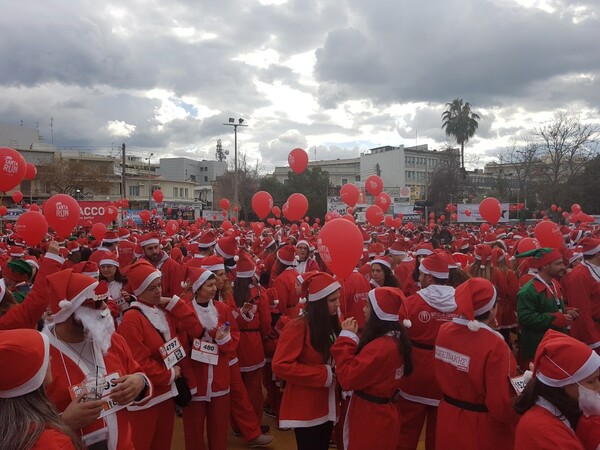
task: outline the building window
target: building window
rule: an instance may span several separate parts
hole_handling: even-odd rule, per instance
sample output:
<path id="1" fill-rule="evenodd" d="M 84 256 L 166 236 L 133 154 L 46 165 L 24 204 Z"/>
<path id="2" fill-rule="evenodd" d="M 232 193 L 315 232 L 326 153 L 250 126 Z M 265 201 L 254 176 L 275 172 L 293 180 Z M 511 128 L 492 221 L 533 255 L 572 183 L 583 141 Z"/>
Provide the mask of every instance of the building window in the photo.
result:
<path id="1" fill-rule="evenodd" d="M 178 189 L 179 188 L 175 187 L 173 189 L 173 197 L 176 197 L 174 198 L 178 197 Z"/>
<path id="2" fill-rule="evenodd" d="M 184 191 L 184 198 L 186 198 L 187 200 L 188 196 L 188 188 L 185 188 Z"/>
<path id="3" fill-rule="evenodd" d="M 132 196 L 140 196 L 140 192 L 139 185 L 130 185 L 129 188 L 129 195 Z"/>
<path id="4" fill-rule="evenodd" d="M 342 178 L 341 180 L 341 184 L 342 186 L 348 183 L 348 179 L 346 178 Z"/>
<path id="5" fill-rule="evenodd" d="M 204 176 L 204 182 L 208 182 L 208 176 Z"/>
<path id="6" fill-rule="evenodd" d="M 190 175 L 190 181 L 195 182 L 196 182 L 196 176 L 194 175 Z"/>
<path id="7" fill-rule="evenodd" d="M 360 175 L 356 175 L 355 177 L 355 181 L 360 181 Z"/>

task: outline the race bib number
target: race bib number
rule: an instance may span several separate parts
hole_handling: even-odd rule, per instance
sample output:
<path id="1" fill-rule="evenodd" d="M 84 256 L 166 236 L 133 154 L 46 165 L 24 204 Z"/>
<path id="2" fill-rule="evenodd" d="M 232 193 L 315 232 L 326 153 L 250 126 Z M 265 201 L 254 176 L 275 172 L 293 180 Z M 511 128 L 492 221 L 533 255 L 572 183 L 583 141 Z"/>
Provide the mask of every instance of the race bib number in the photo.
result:
<path id="1" fill-rule="evenodd" d="M 218 365 L 218 354 L 219 356 L 218 344 L 201 340 L 197 338 L 193 340 L 193 345 L 191 355 L 192 360 L 212 365 Z"/>
<path id="2" fill-rule="evenodd" d="M 104 402 L 102 406 L 103 409 L 100 415 L 101 418 L 114 413 L 126 407 L 126 405 L 120 405 L 109 397 L 110 395 L 117 384 L 113 381 L 120 378 L 119 372 L 115 372 L 104 377 L 104 383 L 101 395 L 101 398 Z M 84 382 L 80 383 L 80 384 L 71 386 L 69 390 L 72 399 L 80 395 L 85 392 Z"/>
<path id="3" fill-rule="evenodd" d="M 511 378 L 509 378 L 512 385 L 517 395 L 520 395 L 524 389 L 527 383 L 525 380 L 525 377 L 526 376 L 522 375 L 517 377 Z"/>
<path id="4" fill-rule="evenodd" d="M 163 346 L 162 344 L 159 348 L 160 353 L 166 366 L 169 370 L 185 357 L 186 355 L 185 351 L 181 345 L 180 340 L 176 337 L 166 342 Z"/>
<path id="5" fill-rule="evenodd" d="M 121 297 L 115 301 L 116 304 L 122 312 L 123 312 L 129 309 L 130 308 L 130 304 L 124 299 L 126 298 Z"/>

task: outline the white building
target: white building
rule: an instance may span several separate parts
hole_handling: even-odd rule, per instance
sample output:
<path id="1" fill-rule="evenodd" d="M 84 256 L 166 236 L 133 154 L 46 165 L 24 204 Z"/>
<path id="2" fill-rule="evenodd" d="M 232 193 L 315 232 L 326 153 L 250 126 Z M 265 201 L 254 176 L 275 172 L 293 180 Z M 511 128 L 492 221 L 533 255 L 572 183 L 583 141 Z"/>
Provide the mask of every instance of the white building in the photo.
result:
<path id="1" fill-rule="evenodd" d="M 349 159 L 324 160 L 316 161 L 309 161 L 308 168 L 319 167 L 324 171 L 329 172 L 330 181 L 333 186 L 341 187 L 345 184 L 360 181 L 360 158 L 353 158 Z M 287 166 L 280 166 L 275 168 L 275 170 L 273 174 L 279 182 L 286 183 L 288 178 L 288 172 L 292 170 Z"/>
<path id="2" fill-rule="evenodd" d="M 181 157 L 175 158 L 161 158 L 159 172 L 165 179 L 183 181 L 189 181 L 194 182 L 202 186 L 208 186 L 227 171 L 227 163 L 224 161 L 213 161 L 202 160 L 200 161 L 189 158 Z"/>

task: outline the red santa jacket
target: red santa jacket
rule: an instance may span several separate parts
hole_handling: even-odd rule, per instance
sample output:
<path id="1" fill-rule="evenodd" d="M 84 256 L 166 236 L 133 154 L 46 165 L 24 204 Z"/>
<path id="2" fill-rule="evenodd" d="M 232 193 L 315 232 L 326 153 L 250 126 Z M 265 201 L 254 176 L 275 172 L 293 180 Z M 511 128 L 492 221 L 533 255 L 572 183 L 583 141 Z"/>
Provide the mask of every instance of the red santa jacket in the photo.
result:
<path id="1" fill-rule="evenodd" d="M 483 323 L 477 332 L 471 331 L 467 326 L 468 320 L 460 318 L 441 326 L 436 340 L 434 366 L 437 384 L 445 397 L 438 409 L 436 436 L 436 448 L 449 450 L 458 448 L 467 450 L 490 449 L 504 450 L 512 447 L 518 415 L 511 406 L 515 393 L 509 379 L 515 377 L 517 364 L 514 356 L 501 335 Z M 489 412 L 479 412 L 460 408 L 448 402 L 452 399 L 485 406 Z M 464 433 L 456 433 L 457 429 L 470 430 Z"/>
<path id="2" fill-rule="evenodd" d="M 71 440 L 71 438 L 62 432 L 48 427 L 41 434 L 31 450 L 76 450 Z"/>
<path id="3" fill-rule="evenodd" d="M 12 306 L 0 319 L 0 329 L 37 328 L 38 322 L 42 317 L 48 306 L 47 284 L 46 277 L 60 270 L 65 261 L 64 259 L 51 253 L 47 253 L 41 263 L 39 271 L 32 289 L 27 295 L 22 303 Z"/>
<path id="4" fill-rule="evenodd" d="M 550 449 L 571 450 L 586 450 L 585 448 L 568 423 L 563 422 L 559 417 L 561 413 L 557 411 L 555 407 L 548 402 L 541 398 L 538 398 L 538 404 L 529 409 L 519 420 L 516 430 L 514 450 Z"/>
<path id="5" fill-rule="evenodd" d="M 238 307 L 231 296 L 227 303 L 231 308 L 233 316 L 237 322 L 240 333 L 240 338 L 237 353 L 241 372 L 249 372 L 262 368 L 265 364 L 265 356 L 263 344 L 263 339 L 269 332 L 271 321 L 271 316 L 268 299 L 263 294 L 255 298 L 255 302 L 251 310 L 245 314 L 241 314 L 241 308 Z"/>
<path id="6" fill-rule="evenodd" d="M 47 326 L 42 332 L 48 336 L 50 344 L 51 366 L 53 380 L 46 388 L 47 396 L 56 406 L 59 412 L 64 411 L 72 400 L 69 392 L 69 387 L 80 383 L 90 374 L 90 370 L 80 359 L 73 349 L 55 337 L 52 326 Z M 140 366 L 135 360 L 127 344 L 121 335 L 114 333 L 111 339 L 111 345 L 106 355 L 103 355 L 99 347 L 95 349 L 96 363 L 102 375 L 118 374 L 120 376 L 137 373 L 145 377 L 148 388 L 145 398 L 133 404 L 142 405 L 149 401 L 153 394 L 151 381 L 144 375 Z M 108 431 L 108 450 L 133 450 L 131 431 L 125 410 L 120 410 L 97 420 L 90 425 L 76 432 L 81 433 L 82 439 L 91 443 L 100 438 Z"/>
<path id="7" fill-rule="evenodd" d="M 432 406 L 438 406 L 441 396 L 441 392 L 437 384 L 433 368 L 434 362 L 434 347 L 440 326 L 458 316 L 453 312 L 457 309 L 454 297 L 454 289 L 450 286 L 432 285 L 421 290 L 402 303 L 399 313 L 400 321 L 407 320 L 411 321 L 408 333 L 413 344 L 412 355 L 414 370 L 410 377 L 401 378 L 400 395 L 407 400 Z"/>
<path id="8" fill-rule="evenodd" d="M 282 314 L 292 317 L 297 317 L 299 313 L 300 307 L 298 303 L 298 295 L 296 291 L 297 278 L 298 274 L 296 270 L 292 268 L 288 268 L 280 273 L 273 281 L 272 287 L 277 291 L 277 297 L 279 301 L 279 309 Z"/>
<path id="9" fill-rule="evenodd" d="M 279 427 L 310 427 L 322 424 L 328 421 L 337 422 L 338 410 L 336 395 L 336 386 L 333 380 L 333 373 L 331 365 L 323 363 L 323 356 L 312 347 L 308 326 L 308 320 L 304 317 L 299 317 L 290 321 L 285 327 L 279 340 L 272 362 L 272 370 L 277 377 L 286 381 L 286 385 L 283 395 L 279 417 Z"/>
<path id="10" fill-rule="evenodd" d="M 412 276 L 414 271 L 415 265 L 414 259 L 411 257 L 406 257 L 398 264 L 394 270 L 394 273 L 401 287 L 404 292 L 404 288 L 410 286 L 412 280 Z M 411 295 L 415 292 L 411 292 L 411 293 L 407 295 Z"/>
<path id="11" fill-rule="evenodd" d="M 176 318 L 177 328 L 185 331 L 185 349 L 191 359 L 190 363 L 192 382 L 197 388 L 197 393 L 192 397 L 192 401 L 208 401 L 212 398 L 227 395 L 230 389 L 230 360 L 234 357 L 239 341 L 239 330 L 230 308 L 223 302 L 213 302 L 218 315 L 218 322 L 216 327 L 211 330 L 205 329 L 200 322 L 196 309 L 201 307 L 194 301 L 188 303 L 175 296 L 165 308 Z M 195 338 L 214 343 L 218 345 L 218 365 L 213 365 L 193 360 L 191 354 Z M 230 333 L 220 341 L 215 340 L 216 329 L 222 326 L 229 321 Z"/>
<path id="12" fill-rule="evenodd" d="M 400 385 L 400 380 L 403 374 L 403 360 L 399 352 L 396 338 L 388 336 L 379 337 L 370 342 L 357 354 L 358 338 L 354 333 L 343 331 L 332 347 L 331 352 L 336 364 L 336 374 L 338 382 L 343 390 L 354 390 L 349 404 L 344 425 L 344 450 L 359 450 L 368 448 L 379 449 L 396 449 L 400 421 L 397 404 L 390 402 L 383 404 L 378 404 L 360 397 L 361 393 L 384 399 L 392 399 Z"/>
<path id="13" fill-rule="evenodd" d="M 519 288 L 518 280 L 514 271 L 508 269 L 504 270 L 498 269 L 493 277 L 492 281 L 497 290 L 497 301 L 499 306 L 497 318 L 498 325 L 497 329 L 509 329 L 517 327 L 516 306 L 516 298 Z"/>
<path id="14" fill-rule="evenodd" d="M 588 416 L 582 415 L 578 422 L 576 433 L 578 437 L 582 442 L 586 450 L 597 450 L 600 446 L 600 416 Z"/>
<path id="15" fill-rule="evenodd" d="M 567 290 L 569 294 L 568 302 L 571 307 L 579 308 L 579 318 L 571 323 L 571 336 L 583 342 L 594 349 L 600 347 L 600 267 L 594 266 L 584 261 L 570 272 L 567 279 Z"/>
<path id="16" fill-rule="evenodd" d="M 178 337 L 181 344 L 186 341 L 178 333 L 173 319 L 162 310 L 140 302 L 134 301 L 123 317 L 117 332 L 124 337 L 128 344 L 134 357 L 151 381 L 154 387 L 153 397 L 148 403 L 142 406 L 135 406 L 128 408 L 133 411 L 149 408 L 170 399 L 178 394 L 175 384 L 175 372 L 173 368 L 167 369 L 160 351 L 160 347 L 173 338 Z M 177 364 L 182 370 L 182 376 L 186 377 L 191 390 L 195 389 L 189 373 L 189 353 L 185 358 Z"/>

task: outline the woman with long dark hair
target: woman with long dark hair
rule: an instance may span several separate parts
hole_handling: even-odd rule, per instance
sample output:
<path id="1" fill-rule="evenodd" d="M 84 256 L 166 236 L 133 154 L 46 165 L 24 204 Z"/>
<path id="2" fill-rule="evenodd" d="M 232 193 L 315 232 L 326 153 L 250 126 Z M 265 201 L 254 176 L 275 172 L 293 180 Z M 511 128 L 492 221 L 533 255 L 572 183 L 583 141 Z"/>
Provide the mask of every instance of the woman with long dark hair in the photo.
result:
<path id="1" fill-rule="evenodd" d="M 129 308 L 130 297 L 128 292 L 124 289 L 127 283 L 127 279 L 120 270 L 120 264 L 117 255 L 112 252 L 105 252 L 98 263 L 99 269 L 99 281 L 105 280 L 107 283 L 110 298 L 114 300 L 119 309 L 119 313 L 117 319 L 117 323 L 121 323 L 123 312 Z"/>
<path id="2" fill-rule="evenodd" d="M 353 317 L 343 321 L 340 337 L 332 347 L 331 352 L 336 364 L 336 375 L 342 390 L 354 390 L 344 422 L 344 450 L 354 450 L 368 448 L 376 448 L 382 450 L 396 450 L 400 423 L 399 410 L 396 404 L 396 397 L 400 384 L 400 377 L 412 374 L 411 344 L 404 328 L 399 321 L 398 313 L 401 303 L 405 299 L 400 289 L 384 287 L 370 290 L 364 312 L 366 321 L 360 340 L 357 335 L 358 323 Z"/>
<path id="3" fill-rule="evenodd" d="M 0 363 L 4 369 L 0 372 L 0 448 L 4 450 L 57 449 L 68 450 L 72 449 L 81 450 L 85 448 L 80 440 L 69 426 L 62 421 L 55 407 L 47 398 L 44 386 L 52 381 L 50 366 L 49 345 L 47 337 L 37 331 L 28 329 L 0 331 Z"/>
<path id="4" fill-rule="evenodd" d="M 583 343 L 555 330 L 548 330 L 537 348 L 534 361 L 533 376 L 515 402 L 515 410 L 522 415 L 516 429 L 515 450 L 560 449 L 585 450 L 584 445 L 576 435 L 575 430 L 581 431 L 582 410 L 586 410 L 590 402 L 595 405 L 597 410 L 600 399 L 600 383 L 599 378 L 600 356 Z"/>
<path id="5" fill-rule="evenodd" d="M 307 299 L 306 308 L 303 315 L 289 322 L 284 328 L 276 348 L 272 363 L 273 373 L 286 382 L 279 417 L 279 426 L 283 428 L 294 428 L 298 450 L 327 450 L 332 430 L 338 416 L 335 377 L 330 349 L 341 330 L 338 314 L 340 291 L 340 284 L 327 274 L 319 272 L 305 278 L 302 287 L 303 296 Z"/>
<path id="6" fill-rule="evenodd" d="M 374 288 L 381 287 L 399 287 L 398 282 L 393 272 L 390 260 L 386 257 L 379 257 L 371 261 L 371 283 Z"/>

